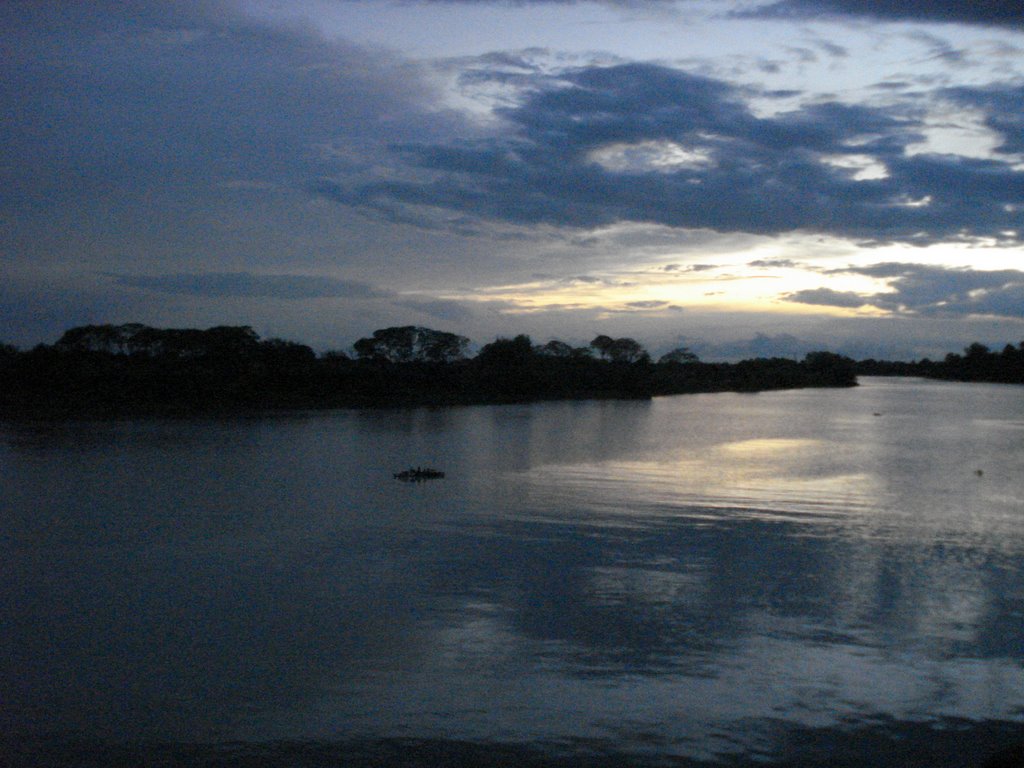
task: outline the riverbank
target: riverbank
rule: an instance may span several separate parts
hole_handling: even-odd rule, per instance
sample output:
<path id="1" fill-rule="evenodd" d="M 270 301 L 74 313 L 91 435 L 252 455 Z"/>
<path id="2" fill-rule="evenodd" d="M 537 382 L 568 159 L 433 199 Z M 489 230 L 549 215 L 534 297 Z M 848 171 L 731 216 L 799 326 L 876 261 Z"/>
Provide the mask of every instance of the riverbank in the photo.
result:
<path id="1" fill-rule="evenodd" d="M 790 360 L 752 360 L 734 364 L 716 363 L 661 364 L 649 363 L 620 364 L 601 361 L 534 360 L 524 365 L 492 366 L 464 360 L 456 363 L 385 363 L 374 361 L 314 361 L 300 367 L 284 368 L 209 365 L 201 361 L 164 361 L 97 354 L 49 355 L 32 353 L 0 373 L 0 415 L 58 418 L 76 416 L 239 414 L 286 410 L 474 405 L 534 402 L 555 400 L 646 399 L 656 396 L 733 391 L 750 392 L 811 387 L 854 387 L 857 379 L 843 367 L 821 367 Z"/>
<path id="2" fill-rule="evenodd" d="M 534 346 L 526 336 L 497 340 L 472 358 L 423 349 L 361 345 L 365 355 L 355 360 L 337 352 L 317 356 L 309 347 L 280 340 L 261 341 L 249 328 L 216 328 L 205 331 L 168 331 L 132 327 L 88 327 L 89 334 L 68 332 L 57 344 L 22 352 L 8 348 L 0 361 L 0 414 L 47 417 L 237 413 L 306 409 L 470 405 L 544 401 L 548 400 L 645 399 L 661 395 L 730 391 L 748 392 L 809 387 L 844 387 L 857 385 L 852 360 L 827 352 L 813 352 L 801 361 L 777 358 L 748 360 L 735 363 L 707 363 L 682 355 L 652 361 L 639 345 L 620 355 L 614 344 L 631 340 L 618 339 L 604 346 L 600 336 L 592 345 L 602 357 L 581 349 Z M 423 336 L 426 329 L 410 329 Z"/>

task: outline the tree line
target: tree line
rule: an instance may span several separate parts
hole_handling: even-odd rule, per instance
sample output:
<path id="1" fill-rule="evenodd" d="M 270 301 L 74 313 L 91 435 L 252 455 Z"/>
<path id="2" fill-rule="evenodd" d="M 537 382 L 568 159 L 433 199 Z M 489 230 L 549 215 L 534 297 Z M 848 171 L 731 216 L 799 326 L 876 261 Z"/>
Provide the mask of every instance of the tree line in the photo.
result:
<path id="1" fill-rule="evenodd" d="M 1024 384 L 1024 340 L 1017 347 L 1007 344 L 998 352 L 977 341 L 966 347 L 963 354 L 949 353 L 940 361 L 933 361 L 927 358 L 911 362 L 864 360 L 856 363 L 855 370 L 859 375 L 914 376 L 957 381 Z"/>
<path id="2" fill-rule="evenodd" d="M 554 340 L 535 345 L 528 335 L 496 339 L 471 356 L 467 337 L 417 326 L 387 327 L 355 342 L 351 354 L 336 350 L 318 354 L 307 345 L 276 338 L 262 339 L 249 326 L 219 326 L 207 329 L 161 329 L 133 323 L 121 325 L 87 325 L 69 329 L 54 343 L 24 351 L 0 344 L 0 410 L 9 414 L 70 414 L 163 413 L 261 409 L 510 402 L 568 398 L 647 398 L 657 395 L 717 391 L 748 391 L 815 386 L 855 386 L 855 361 L 829 352 L 814 352 L 799 361 L 781 358 L 762 358 L 733 363 L 705 363 L 683 346 L 654 360 L 637 340 L 598 335 L 585 347 Z"/>

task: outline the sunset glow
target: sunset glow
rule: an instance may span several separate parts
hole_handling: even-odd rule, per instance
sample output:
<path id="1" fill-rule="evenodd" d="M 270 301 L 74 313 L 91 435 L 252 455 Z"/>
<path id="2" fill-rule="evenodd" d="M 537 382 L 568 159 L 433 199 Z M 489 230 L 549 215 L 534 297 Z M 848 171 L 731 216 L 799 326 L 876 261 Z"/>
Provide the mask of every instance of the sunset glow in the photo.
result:
<path id="1" fill-rule="evenodd" d="M 656 351 L 687 337 L 709 356 L 728 356 L 741 338 L 784 338 L 786 350 L 828 347 L 854 355 L 934 356 L 976 340 L 997 345 L 1024 338 L 1024 117 L 1024 42 L 1019 14 L 968 10 L 815 0 L 620 3 L 356 2 L 232 0 L 190 5 L 106 3 L 53 15 L 43 0 L 5 5 L 0 30 L 12 55 L 4 59 L 5 145 L 2 250 L 7 280 L 0 290 L 1 341 L 23 345 L 50 341 L 68 326 L 90 322 L 191 326 L 242 324 L 324 348 L 343 348 L 378 327 L 416 324 L 459 331 L 478 343 L 522 332 L 583 342 L 595 332 L 630 332 Z"/>

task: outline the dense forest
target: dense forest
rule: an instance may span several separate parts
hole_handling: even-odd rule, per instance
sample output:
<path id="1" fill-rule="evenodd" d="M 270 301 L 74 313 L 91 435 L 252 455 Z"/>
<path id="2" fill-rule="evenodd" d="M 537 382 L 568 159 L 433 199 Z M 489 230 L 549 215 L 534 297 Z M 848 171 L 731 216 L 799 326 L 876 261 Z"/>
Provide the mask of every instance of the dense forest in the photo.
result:
<path id="1" fill-rule="evenodd" d="M 1008 344 L 999 352 L 993 351 L 983 344 L 973 343 L 965 349 L 964 354 L 948 353 L 942 361 L 933 361 L 927 358 L 913 362 L 902 362 L 867 360 L 856 363 L 855 370 L 859 375 L 916 376 L 940 379 L 973 382 L 1011 383 L 1024 384 L 1024 341 L 1016 347 Z"/>
<path id="2" fill-rule="evenodd" d="M 353 344 L 353 355 L 334 350 L 318 355 L 309 346 L 280 339 L 261 339 L 249 326 L 223 326 L 206 329 L 158 329 L 139 324 L 81 326 L 66 331 L 56 343 L 24 351 L 0 344 L 0 411 L 9 415 L 49 415 L 145 413 L 184 413 L 293 408 L 486 403 L 575 398 L 647 398 L 657 395 L 717 391 L 754 391 L 785 388 L 854 386 L 856 382 L 853 360 L 828 352 L 814 352 L 801 361 L 778 358 L 748 360 L 737 363 L 704 363 L 684 347 L 653 360 L 636 340 L 599 335 L 586 347 L 575 347 L 557 340 L 538 345 L 525 335 L 494 340 L 469 357 L 469 339 L 455 334 L 414 326 L 381 329 Z"/>
<path id="3" fill-rule="evenodd" d="M 318 355 L 309 346 L 280 339 L 261 339 L 249 326 L 222 326 L 206 329 L 158 329 L 139 324 L 81 326 L 66 331 L 56 343 L 24 351 L 0 344 L 0 412 L 10 415 L 51 415 L 145 413 L 183 413 L 294 408 L 488 403 L 577 398 L 639 398 L 684 393 L 854 386 L 858 375 L 904 375 L 966 381 L 1024 383 L 1024 343 L 995 352 L 978 343 L 939 362 L 856 361 L 830 352 L 811 352 L 801 361 L 779 358 L 761 358 L 732 363 L 704 363 L 683 346 L 654 360 L 636 340 L 599 335 L 585 347 L 575 347 L 557 340 L 535 345 L 527 335 L 497 339 L 469 356 L 469 340 L 456 334 L 415 326 L 385 328 L 355 342 L 351 354 L 334 350 Z"/>

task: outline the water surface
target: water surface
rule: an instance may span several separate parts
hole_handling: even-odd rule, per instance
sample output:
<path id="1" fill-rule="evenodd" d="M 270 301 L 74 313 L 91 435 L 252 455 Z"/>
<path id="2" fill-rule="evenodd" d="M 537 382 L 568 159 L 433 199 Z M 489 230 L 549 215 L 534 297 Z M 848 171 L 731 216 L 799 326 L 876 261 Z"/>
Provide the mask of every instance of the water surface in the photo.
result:
<path id="1" fill-rule="evenodd" d="M 1020 387 L 867 378 L 858 389 L 680 396 L 644 402 L 562 402 L 511 406 L 329 412 L 250 419 L 7 424 L 0 427 L 0 728 L 14 735 L 5 747 L 27 763 L 75 764 L 70 756 L 214 764 L 242 742 L 255 765 L 337 764 L 337 760 L 421 764 L 580 764 L 601 759 L 686 765 L 975 765 L 997 745 L 1024 738 L 1024 392 Z M 411 484 L 394 481 L 391 473 L 413 465 L 441 467 L 445 480 Z"/>

